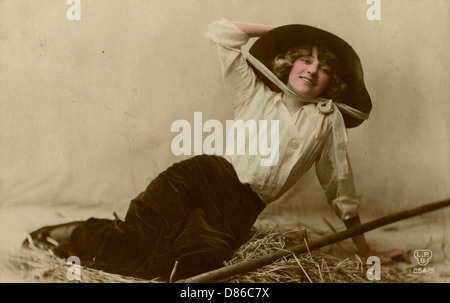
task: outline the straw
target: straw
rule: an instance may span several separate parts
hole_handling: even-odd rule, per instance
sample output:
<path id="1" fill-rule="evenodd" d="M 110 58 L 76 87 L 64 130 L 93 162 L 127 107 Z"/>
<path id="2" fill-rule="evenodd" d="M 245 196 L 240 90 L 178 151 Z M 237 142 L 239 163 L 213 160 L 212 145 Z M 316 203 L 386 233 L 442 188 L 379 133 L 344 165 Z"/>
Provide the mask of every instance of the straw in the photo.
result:
<path id="1" fill-rule="evenodd" d="M 314 250 L 300 255 L 291 253 L 271 264 L 251 272 L 230 277 L 220 282 L 229 283 L 369 283 L 378 281 L 369 281 L 366 276 L 366 272 L 369 266 L 365 264 L 361 257 L 354 255 L 341 259 L 322 250 Z M 50 251 L 45 251 L 35 248 L 23 249 L 9 255 L 7 265 L 10 270 L 20 275 L 29 282 L 64 283 L 70 282 L 89 283 L 156 283 L 167 282 L 158 278 L 147 280 L 119 275 L 80 266 L 80 274 L 81 280 L 68 280 L 67 272 L 71 265 L 64 260 L 56 256 Z M 285 230 L 276 225 L 261 231 L 255 231 L 249 241 L 236 250 L 229 260 L 224 262 L 224 266 L 230 265 L 261 256 L 280 250 L 284 250 L 297 244 L 304 243 L 308 245 L 305 235 L 305 230 Z M 409 270 L 400 270 L 394 266 L 389 267 L 383 266 L 383 282 L 413 282 L 418 277 L 408 274 Z M 176 272 L 177 267 L 175 263 L 172 274 Z M 308 237 L 318 236 L 308 232 Z M 348 247 L 342 249 L 346 251 L 352 251 Z"/>

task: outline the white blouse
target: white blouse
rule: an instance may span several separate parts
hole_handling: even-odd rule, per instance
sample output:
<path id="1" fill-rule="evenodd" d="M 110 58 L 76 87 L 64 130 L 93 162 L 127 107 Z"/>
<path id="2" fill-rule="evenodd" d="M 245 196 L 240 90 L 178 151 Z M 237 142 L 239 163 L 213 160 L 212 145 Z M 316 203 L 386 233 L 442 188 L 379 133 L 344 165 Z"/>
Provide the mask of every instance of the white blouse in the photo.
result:
<path id="1" fill-rule="evenodd" d="M 309 103 L 301 108 L 292 116 L 282 101 L 283 93 L 277 93 L 272 91 L 260 81 L 248 63 L 242 52 L 241 47 L 249 41 L 249 37 L 241 30 L 229 21 L 223 19 L 209 24 L 206 36 L 216 44 L 221 64 L 224 81 L 235 111 L 235 121 L 267 121 L 267 130 L 269 141 L 272 127 L 278 126 L 277 142 L 278 146 L 277 152 L 269 159 L 267 153 L 263 154 L 257 150 L 256 154 L 248 152 L 252 141 L 260 139 L 254 134 L 246 133 L 245 147 L 247 152 L 243 153 L 230 153 L 225 156 L 235 169 L 241 182 L 249 184 L 254 191 L 267 204 L 277 199 L 296 183 L 314 164 L 319 181 L 326 194 L 329 203 L 340 218 L 344 220 L 357 215 L 361 197 L 356 196 L 353 176 L 347 153 L 347 174 L 338 178 L 336 169 L 335 154 L 333 147 L 333 135 L 331 129 L 331 115 L 326 115 L 320 112 L 317 104 Z M 269 161 L 269 165 L 261 165 L 265 161 Z M 243 142 L 234 142 L 237 146 Z M 234 140 L 239 138 L 235 135 Z"/>

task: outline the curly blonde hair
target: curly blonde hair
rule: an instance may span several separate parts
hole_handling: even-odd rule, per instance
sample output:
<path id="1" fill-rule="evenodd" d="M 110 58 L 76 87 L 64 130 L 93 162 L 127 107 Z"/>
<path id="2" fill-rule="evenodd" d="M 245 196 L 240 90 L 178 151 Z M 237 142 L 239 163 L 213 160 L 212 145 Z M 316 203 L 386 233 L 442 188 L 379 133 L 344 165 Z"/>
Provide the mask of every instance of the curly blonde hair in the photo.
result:
<path id="1" fill-rule="evenodd" d="M 330 98 L 338 102 L 343 102 L 343 95 L 347 89 L 347 86 L 340 76 L 342 69 L 339 63 L 339 58 L 327 47 L 322 45 L 308 44 L 304 44 L 292 48 L 285 53 L 277 56 L 271 61 L 271 70 L 279 79 L 285 83 L 289 82 L 288 81 L 290 71 L 295 61 L 303 56 L 311 56 L 315 47 L 317 49 L 318 59 L 322 62 L 328 65 L 331 69 L 331 79 L 329 84 L 322 95 L 318 97 Z"/>

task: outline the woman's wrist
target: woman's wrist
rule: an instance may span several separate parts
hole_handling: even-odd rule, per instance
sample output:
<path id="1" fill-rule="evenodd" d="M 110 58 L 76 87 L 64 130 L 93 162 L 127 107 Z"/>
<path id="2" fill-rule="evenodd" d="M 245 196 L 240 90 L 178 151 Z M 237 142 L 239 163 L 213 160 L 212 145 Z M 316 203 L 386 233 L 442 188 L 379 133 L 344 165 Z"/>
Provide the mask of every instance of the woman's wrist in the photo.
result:
<path id="1" fill-rule="evenodd" d="M 352 240 L 361 255 L 367 256 L 370 255 L 370 254 L 372 250 L 367 243 L 366 239 L 364 235 L 365 234 L 360 234 L 353 237 L 352 236 Z M 359 215 L 350 218 L 346 220 L 344 220 L 344 223 L 347 229 L 350 229 L 354 227 L 362 225 L 361 224 L 361 223 Z"/>

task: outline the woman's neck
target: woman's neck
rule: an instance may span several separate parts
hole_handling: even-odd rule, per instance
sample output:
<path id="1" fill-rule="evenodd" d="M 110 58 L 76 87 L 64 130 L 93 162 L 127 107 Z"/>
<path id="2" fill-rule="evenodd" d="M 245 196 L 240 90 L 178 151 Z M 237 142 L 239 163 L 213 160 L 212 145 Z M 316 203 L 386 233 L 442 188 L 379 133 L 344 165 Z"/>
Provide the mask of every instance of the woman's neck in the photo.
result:
<path id="1" fill-rule="evenodd" d="M 282 102 L 283 102 L 291 115 L 291 116 L 295 114 L 300 108 L 307 104 L 307 102 L 301 101 L 297 98 L 293 96 L 291 96 L 285 93 L 286 94 L 283 94 Z"/>

